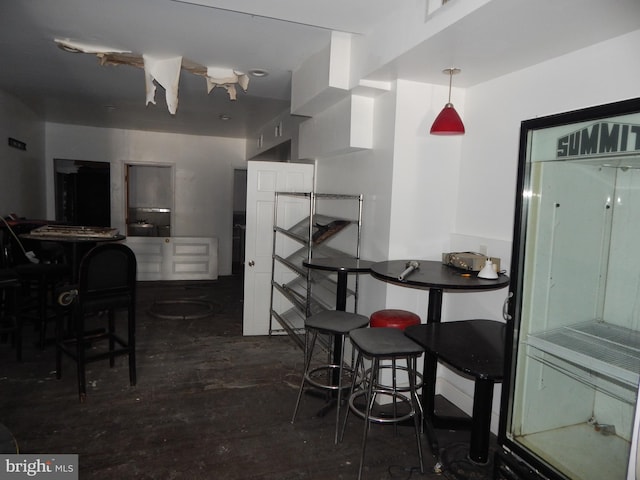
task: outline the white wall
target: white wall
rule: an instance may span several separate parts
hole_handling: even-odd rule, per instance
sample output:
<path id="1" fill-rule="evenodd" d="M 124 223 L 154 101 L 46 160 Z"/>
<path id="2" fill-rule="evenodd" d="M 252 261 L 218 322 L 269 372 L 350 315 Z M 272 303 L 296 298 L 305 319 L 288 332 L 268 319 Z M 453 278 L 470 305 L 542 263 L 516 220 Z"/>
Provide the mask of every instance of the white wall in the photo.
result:
<path id="1" fill-rule="evenodd" d="M 48 123 L 46 129 L 47 217 L 54 218 L 53 163 L 54 158 L 110 162 L 111 166 L 111 193 L 112 225 L 126 232 L 125 216 L 124 165 L 128 163 L 175 166 L 174 212 L 172 219 L 172 236 L 192 236 L 217 237 L 219 241 L 219 275 L 231 275 L 232 237 L 233 180 L 235 168 L 246 168 L 245 153 L 246 147 L 244 139 L 198 136 L 88 127 Z"/>
<path id="2" fill-rule="evenodd" d="M 362 257 L 374 260 L 405 258 L 439 259 L 441 252 L 451 250 L 476 250 L 485 245 L 490 255 L 501 257 L 503 268 L 509 268 L 510 260 L 520 122 L 530 118 L 640 96 L 640 61 L 635 53 L 640 42 L 640 31 L 495 79 L 464 91 L 453 89 L 452 100 L 464 121 L 468 133 L 462 137 L 435 137 L 428 134 L 431 123 L 448 98 L 446 88 L 399 80 L 393 91 L 376 97 L 374 113 L 374 149 L 333 158 L 317 158 L 317 191 L 365 194 Z M 366 314 L 381 308 L 405 308 L 426 316 L 427 295 L 424 291 L 385 285 L 368 277 L 361 283 L 360 312 Z M 501 319 L 502 306 L 508 292 L 504 289 L 496 292 L 468 293 L 444 293 L 443 320 L 475 318 Z M 467 412 L 471 412 L 473 389 L 469 381 L 441 368 L 436 389 Z M 497 431 L 500 387 L 494 394 L 492 430 Z"/>
<path id="3" fill-rule="evenodd" d="M 640 96 L 640 58 L 637 53 L 640 37 L 640 30 L 482 84 L 467 90 L 464 119 L 467 131 L 462 147 L 461 168 L 464 173 L 460 178 L 456 232 L 470 233 L 502 239 L 511 239 L 520 122 L 524 120 Z M 479 198 L 479 187 L 487 187 Z"/>
<path id="4" fill-rule="evenodd" d="M 396 94 L 394 90 L 377 97 L 374 109 L 373 136 L 374 148 L 328 158 L 318 158 L 316 172 L 316 192 L 324 193 L 363 194 L 363 220 L 361 258 L 372 259 L 383 259 L 388 257 L 392 196 L 390 180 L 393 174 L 393 157 L 396 103 Z M 385 285 L 363 274 L 360 285 L 360 313 L 367 315 L 378 309 L 384 308 Z M 316 136 L 320 140 L 332 137 L 333 131 L 329 128 L 325 130 L 310 130 L 308 134 Z M 320 126 L 328 126 L 331 122 L 322 122 Z"/>
<path id="5" fill-rule="evenodd" d="M 46 214 L 45 205 L 45 177 L 42 162 L 44 155 L 44 124 L 33 111 L 12 96 L 0 90 L 0 215 L 5 216 L 12 212 L 22 217 L 35 218 L 44 218 Z M 13 138 L 26 143 L 26 151 L 19 150 L 8 145 L 7 138 Z"/>
<path id="6" fill-rule="evenodd" d="M 452 250 L 478 250 L 481 244 L 486 246 L 490 255 L 501 257 L 503 268 L 509 268 L 515 200 L 520 124 L 524 120 L 640 96 L 640 84 L 636 81 L 640 74 L 640 61 L 634 53 L 640 41 L 640 30 L 502 77 L 466 90 L 464 122 L 467 130 L 462 146 L 456 222 L 452 237 Z M 447 319 L 479 317 L 501 319 L 500 309 L 508 291 L 502 290 L 497 292 L 466 294 L 462 298 L 447 302 L 445 315 Z M 441 389 L 448 398 L 452 398 L 467 411 L 471 410 L 472 384 L 446 372 L 441 381 Z M 493 428 L 496 430 L 500 388 L 494 395 L 494 415 Z"/>
<path id="7" fill-rule="evenodd" d="M 463 118 L 467 132 L 462 143 L 459 184 L 455 227 L 451 234 L 452 250 L 478 250 L 481 244 L 487 246 L 488 254 L 502 258 L 502 268 L 509 268 L 515 200 L 520 124 L 523 120 L 631 98 L 640 97 L 640 60 L 636 53 L 640 40 L 640 30 L 510 74 L 471 88 L 466 92 Z M 445 294 L 444 318 L 501 318 L 501 307 L 506 297 L 507 290 L 484 293 Z M 441 375 L 439 390 L 466 411 L 471 412 L 473 387 L 471 382 L 447 372 Z M 496 432 L 501 388 L 495 388 L 492 429 Z"/>

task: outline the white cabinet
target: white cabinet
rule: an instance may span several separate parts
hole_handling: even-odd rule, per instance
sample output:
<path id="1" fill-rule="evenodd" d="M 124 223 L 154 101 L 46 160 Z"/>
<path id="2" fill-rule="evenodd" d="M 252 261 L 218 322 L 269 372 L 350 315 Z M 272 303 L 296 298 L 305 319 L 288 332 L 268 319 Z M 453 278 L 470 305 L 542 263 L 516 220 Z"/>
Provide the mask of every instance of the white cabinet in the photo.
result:
<path id="1" fill-rule="evenodd" d="M 137 261 L 137 280 L 142 281 L 167 280 L 212 280 L 218 278 L 218 239 L 214 237 L 127 237 L 125 243 L 134 251 Z"/>

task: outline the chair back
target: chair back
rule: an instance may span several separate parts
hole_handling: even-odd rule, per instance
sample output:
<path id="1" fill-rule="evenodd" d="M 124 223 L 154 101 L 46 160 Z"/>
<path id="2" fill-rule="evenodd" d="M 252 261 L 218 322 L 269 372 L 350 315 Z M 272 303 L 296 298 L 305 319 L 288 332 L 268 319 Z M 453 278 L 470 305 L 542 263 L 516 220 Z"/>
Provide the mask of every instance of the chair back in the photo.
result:
<path id="1" fill-rule="evenodd" d="M 15 266 L 15 262 L 13 252 L 12 243 L 9 231 L 4 225 L 0 225 L 0 268 L 11 268 Z"/>
<path id="2" fill-rule="evenodd" d="M 78 283 L 78 297 L 83 310 L 106 308 L 125 307 L 135 303 L 135 288 L 137 263 L 135 255 L 131 249 L 124 244 L 116 243 L 102 243 L 92 249 L 84 255 L 79 266 Z"/>

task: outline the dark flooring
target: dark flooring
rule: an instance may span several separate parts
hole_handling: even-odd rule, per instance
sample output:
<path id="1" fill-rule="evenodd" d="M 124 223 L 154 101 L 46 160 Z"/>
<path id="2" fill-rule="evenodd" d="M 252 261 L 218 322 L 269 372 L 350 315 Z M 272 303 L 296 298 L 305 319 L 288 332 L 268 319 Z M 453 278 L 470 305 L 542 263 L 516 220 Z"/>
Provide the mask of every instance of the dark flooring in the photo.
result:
<path id="1" fill-rule="evenodd" d="M 305 395 L 296 423 L 290 423 L 302 369 L 302 351 L 286 336 L 242 337 L 242 277 L 231 276 L 208 282 L 142 282 L 138 286 L 137 333 L 138 383 L 129 387 L 126 357 L 119 357 L 111 370 L 107 361 L 89 364 L 87 402 L 78 403 L 75 367 L 70 359 L 64 359 L 62 379 L 56 380 L 54 346 L 39 350 L 35 345 L 36 334 L 30 324 L 25 329 L 23 362 L 18 363 L 9 344 L 0 344 L 0 422 L 10 430 L 22 454 L 78 453 L 80 479 L 318 479 L 357 479 L 363 424 L 359 418 L 351 415 L 343 443 L 333 444 L 334 415 L 315 416 L 324 400 Z M 459 478 L 489 478 L 490 466 L 472 467 L 466 459 L 467 432 L 439 432 L 445 469 L 441 475 L 432 471 L 434 460 L 424 440 L 425 474 L 420 474 L 413 428 L 375 425 L 370 430 L 363 479 Z M 206 314 L 198 315 L 206 305 L 211 307 Z"/>

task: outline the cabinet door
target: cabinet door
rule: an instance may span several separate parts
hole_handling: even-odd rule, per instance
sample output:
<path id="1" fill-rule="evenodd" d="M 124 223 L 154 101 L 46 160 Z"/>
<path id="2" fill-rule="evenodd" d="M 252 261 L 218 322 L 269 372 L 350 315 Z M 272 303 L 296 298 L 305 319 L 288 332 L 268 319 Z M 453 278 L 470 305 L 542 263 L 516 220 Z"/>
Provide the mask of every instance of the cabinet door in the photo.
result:
<path id="1" fill-rule="evenodd" d="M 213 280 L 218 278 L 218 239 L 210 237 L 167 237 L 161 239 L 163 246 L 163 279 L 168 280 Z"/>
<path id="2" fill-rule="evenodd" d="M 273 236 L 274 207 L 274 195 L 275 191 L 308 192 L 313 190 L 314 165 L 276 162 L 249 161 L 247 173 L 247 198 L 244 295 L 243 335 L 267 335 L 269 330 Z"/>
<path id="3" fill-rule="evenodd" d="M 137 280 L 142 281 L 173 280 L 213 280 L 218 278 L 218 239 L 214 237 L 128 237 L 125 242 L 135 253 L 137 261 Z"/>

